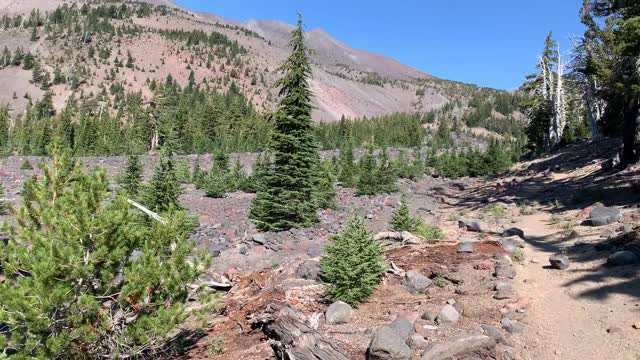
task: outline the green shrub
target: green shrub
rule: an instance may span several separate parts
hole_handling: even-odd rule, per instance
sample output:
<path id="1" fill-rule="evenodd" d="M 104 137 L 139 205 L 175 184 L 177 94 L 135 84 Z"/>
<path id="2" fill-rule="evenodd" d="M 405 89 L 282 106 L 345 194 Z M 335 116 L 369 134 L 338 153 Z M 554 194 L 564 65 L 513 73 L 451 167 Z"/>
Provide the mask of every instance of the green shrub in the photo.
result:
<path id="1" fill-rule="evenodd" d="M 7 204 L 5 199 L 6 193 L 2 184 L 1 182 L 0 184 L 0 215 L 6 215 L 8 211 L 8 209 Z"/>
<path id="2" fill-rule="evenodd" d="M 322 270 L 328 284 L 328 297 L 333 301 L 343 301 L 353 305 L 361 303 L 367 299 L 379 283 L 386 269 L 383 250 L 379 242 L 374 239 L 361 218 L 353 217 L 348 222 L 345 229 L 339 234 L 330 237 L 331 244 L 326 249 L 327 255 L 321 259 Z"/>
<path id="3" fill-rule="evenodd" d="M 178 182 L 182 184 L 188 184 L 192 182 L 191 174 L 191 170 L 188 162 L 183 160 L 181 161 L 176 161 L 175 164 L 176 177 Z"/>
<path id="4" fill-rule="evenodd" d="M 421 219 L 417 219 L 415 227 L 414 234 L 421 237 L 428 242 L 433 242 L 438 240 L 442 240 L 444 236 L 440 228 L 434 225 L 428 224 Z"/>
<path id="5" fill-rule="evenodd" d="M 179 210 L 184 209 L 178 198 L 182 191 L 177 178 L 175 167 L 175 162 L 171 156 L 163 153 L 156 168 L 155 172 L 150 182 L 145 189 L 144 196 L 145 206 L 154 211 L 160 213 L 167 211 L 171 208 Z"/>
<path id="6" fill-rule="evenodd" d="M 439 275 L 434 278 L 433 279 L 432 281 L 434 285 L 440 288 L 444 288 L 449 282 L 444 276 L 440 275 Z"/>
<path id="7" fill-rule="evenodd" d="M 130 206 L 124 194 L 113 197 L 109 190 L 106 173 L 100 169 L 88 174 L 83 173 L 79 163 L 73 163 L 69 153 L 53 147 L 51 166 L 42 165 L 44 177 L 27 179 L 23 193 L 24 207 L 13 214 L 18 218 L 15 227 L 5 224 L 2 230 L 9 235 L 9 241 L 0 258 L 0 264 L 7 279 L 0 284 L 0 321 L 12 330 L 0 334 L 2 348 L 16 350 L 16 358 L 62 359 L 135 358 L 157 358 L 187 317 L 188 284 L 196 280 L 209 261 L 202 255 L 193 256 L 194 244 L 180 228 L 186 214 L 172 210 L 165 213 L 164 221 L 147 222 L 145 215 Z"/>

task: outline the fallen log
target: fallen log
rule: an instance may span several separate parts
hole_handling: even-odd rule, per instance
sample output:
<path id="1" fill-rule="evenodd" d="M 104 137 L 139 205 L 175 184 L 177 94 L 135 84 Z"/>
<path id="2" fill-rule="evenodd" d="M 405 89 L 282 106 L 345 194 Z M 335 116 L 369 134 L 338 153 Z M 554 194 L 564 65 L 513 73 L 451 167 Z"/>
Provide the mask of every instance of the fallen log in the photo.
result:
<path id="1" fill-rule="evenodd" d="M 269 303 L 265 312 L 252 315 L 249 320 L 253 327 L 260 327 L 269 340 L 269 342 L 278 360 L 348 360 L 348 357 L 335 345 L 335 341 L 326 338 L 307 323 L 308 319 L 303 315 L 287 306 L 274 303 Z"/>
<path id="2" fill-rule="evenodd" d="M 420 244 L 424 242 L 424 240 L 417 236 L 407 231 L 397 232 L 393 232 L 388 231 L 384 232 L 377 233 L 373 238 L 378 241 L 386 239 L 396 240 L 397 241 L 401 241 L 402 245 L 407 244 Z"/>

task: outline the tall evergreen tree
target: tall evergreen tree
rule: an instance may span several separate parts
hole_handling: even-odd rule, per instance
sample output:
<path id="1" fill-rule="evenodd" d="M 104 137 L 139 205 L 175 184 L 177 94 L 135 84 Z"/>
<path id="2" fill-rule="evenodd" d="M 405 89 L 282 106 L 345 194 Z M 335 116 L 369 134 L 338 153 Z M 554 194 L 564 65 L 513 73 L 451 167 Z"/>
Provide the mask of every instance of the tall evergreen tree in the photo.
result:
<path id="1" fill-rule="evenodd" d="M 270 145 L 274 158 L 273 165 L 264 180 L 264 188 L 259 189 L 250 210 L 250 216 L 259 230 L 283 230 L 311 225 L 317 221 L 316 211 L 319 207 L 318 180 L 320 169 L 319 147 L 314 136 L 311 119 L 311 93 L 308 80 L 311 75 L 311 65 L 309 59 L 310 50 L 305 46 L 302 16 L 299 15 L 297 27 L 293 30 L 290 45 L 293 51 L 281 68 L 285 76 L 276 83 L 281 87 L 280 94 L 282 98 L 278 112 L 274 116 L 275 124 Z"/>
<path id="2" fill-rule="evenodd" d="M 163 151 L 153 176 L 150 182 L 146 187 L 144 195 L 145 206 L 155 212 L 162 213 L 172 209 L 179 210 L 184 208 L 178 198 L 182 190 L 177 178 L 175 166 L 175 161 L 171 155 Z"/>
<path id="3" fill-rule="evenodd" d="M 121 175 L 120 183 L 123 189 L 127 191 L 128 195 L 135 198 L 139 193 L 142 182 L 142 177 L 143 167 L 138 156 L 134 155 L 131 155 L 128 160 L 128 162 L 124 174 Z"/>

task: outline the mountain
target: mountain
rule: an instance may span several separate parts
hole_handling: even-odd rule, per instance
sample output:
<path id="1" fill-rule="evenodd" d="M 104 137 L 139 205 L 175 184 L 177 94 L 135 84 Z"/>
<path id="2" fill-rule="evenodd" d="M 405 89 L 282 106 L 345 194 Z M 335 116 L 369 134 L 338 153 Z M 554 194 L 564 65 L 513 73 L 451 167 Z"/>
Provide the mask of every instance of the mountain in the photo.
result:
<path id="1" fill-rule="evenodd" d="M 292 25 L 277 21 L 252 20 L 239 22 L 211 14 L 192 11 L 179 6 L 169 0 L 145 0 L 149 4 L 172 10 L 168 13 L 156 11 L 147 16 L 132 15 L 125 19 L 113 18 L 110 23 L 115 27 L 134 28 L 135 36 L 117 33 L 115 37 L 109 36 L 110 44 L 90 43 L 81 48 L 64 34 L 40 36 L 31 42 L 32 27 L 4 28 L 0 33 L 0 48 L 7 47 L 13 54 L 19 47 L 43 60 L 41 66 L 50 73 L 58 71 L 69 77 L 84 73 L 77 89 L 67 84 L 54 84 L 51 89 L 55 108 L 62 108 L 73 92 L 96 93 L 115 84 L 122 83 L 127 91 L 141 91 L 147 100 L 151 97 L 150 84 L 153 80 L 163 80 L 170 74 L 182 87 L 189 82 L 190 72 L 194 73 L 195 83 L 214 82 L 219 89 L 225 90 L 233 83 L 237 85 L 258 111 L 271 111 L 276 108 L 278 96 L 273 86 L 279 77 L 277 70 L 289 54 L 288 41 Z M 465 99 L 476 87 L 439 79 L 385 56 L 364 50 L 355 49 L 333 37 L 323 29 L 313 29 L 307 33 L 308 46 L 316 51 L 313 57 L 313 76 L 311 83 L 316 109 L 313 115 L 315 121 L 335 121 L 344 116 L 352 118 L 402 112 L 418 112 L 439 108 L 456 99 Z M 7 84 L 0 89 L 0 102 L 10 104 L 13 110 L 20 111 L 26 106 L 27 98 L 39 99 L 45 92 L 33 81 L 31 71 L 12 66 L 5 66 L 0 71 L 0 82 Z M 84 4 L 95 6 L 115 6 L 123 1 L 15 0 L 0 0 L 0 15 L 6 17 L 25 13 L 25 18 L 36 8 L 42 13 L 51 12 L 59 6 L 78 9 Z M 196 31 L 219 34 L 229 40 L 228 44 L 237 43 L 243 54 L 229 58 L 227 52 L 214 54 L 198 47 L 189 48 L 176 43 L 186 38 L 171 37 L 167 33 L 175 30 Z M 109 53 L 99 61 L 87 62 L 86 46 L 108 47 Z M 135 67 L 110 73 L 109 66 L 126 58 L 129 53 L 135 60 Z M 78 31 L 91 26 L 78 24 Z M 37 27 L 38 36 L 44 31 Z M 128 0 L 126 4 L 140 4 Z"/>

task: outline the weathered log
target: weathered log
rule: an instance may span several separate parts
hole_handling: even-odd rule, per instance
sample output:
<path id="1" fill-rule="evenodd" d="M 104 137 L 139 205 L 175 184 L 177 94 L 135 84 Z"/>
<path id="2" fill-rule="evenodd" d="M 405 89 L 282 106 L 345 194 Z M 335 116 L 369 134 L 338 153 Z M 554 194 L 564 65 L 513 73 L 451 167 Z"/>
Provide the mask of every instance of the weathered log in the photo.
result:
<path id="1" fill-rule="evenodd" d="M 403 245 L 406 244 L 419 244 L 425 242 L 421 238 L 407 231 L 397 232 L 391 232 L 389 231 L 377 233 L 373 238 L 378 241 L 386 239 L 401 241 Z"/>
<path id="2" fill-rule="evenodd" d="M 335 341 L 325 338 L 308 324 L 305 316 L 286 306 L 270 303 L 264 313 L 253 315 L 251 321 L 252 325 L 262 327 L 263 332 L 267 337 L 277 359 L 282 360 L 349 360 L 342 351 L 335 345 Z"/>

